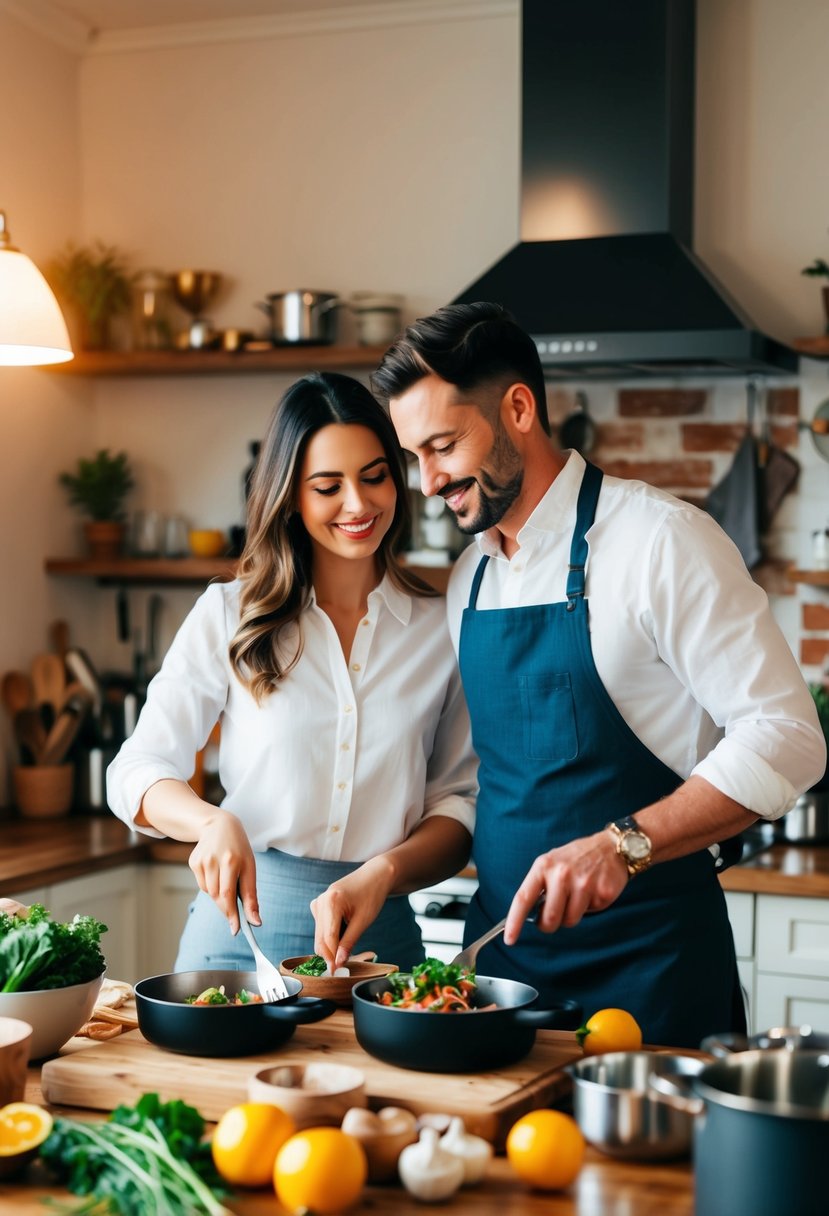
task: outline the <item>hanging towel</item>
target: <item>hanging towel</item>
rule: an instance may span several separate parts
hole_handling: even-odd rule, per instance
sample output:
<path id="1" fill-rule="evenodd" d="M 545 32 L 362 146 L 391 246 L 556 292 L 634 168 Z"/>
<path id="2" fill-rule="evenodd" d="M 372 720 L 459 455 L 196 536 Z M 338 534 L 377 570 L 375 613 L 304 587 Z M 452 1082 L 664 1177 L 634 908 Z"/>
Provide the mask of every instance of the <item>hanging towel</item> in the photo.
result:
<path id="1" fill-rule="evenodd" d="M 705 503 L 705 508 L 737 546 L 749 570 L 762 559 L 761 539 L 760 499 L 761 486 L 757 442 L 750 426 L 739 444 L 731 467 L 709 494 Z"/>

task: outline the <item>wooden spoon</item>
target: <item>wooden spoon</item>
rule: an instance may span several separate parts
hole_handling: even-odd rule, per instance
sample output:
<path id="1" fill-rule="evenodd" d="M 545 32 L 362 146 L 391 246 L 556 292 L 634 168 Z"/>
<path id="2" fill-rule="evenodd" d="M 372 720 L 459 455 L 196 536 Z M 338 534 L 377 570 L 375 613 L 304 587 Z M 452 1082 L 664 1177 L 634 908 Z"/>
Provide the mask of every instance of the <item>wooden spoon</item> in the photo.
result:
<path id="1" fill-rule="evenodd" d="M 2 701 L 13 720 L 20 711 L 31 708 L 33 704 L 33 693 L 31 681 L 26 673 L 19 671 L 9 671 L 4 676 L 2 682 Z"/>
<path id="2" fill-rule="evenodd" d="M 30 756 L 33 764 L 42 764 L 42 754 L 46 739 L 46 733 L 39 711 L 33 707 L 28 707 L 18 711 L 14 717 L 14 727 L 16 739 L 21 749 L 21 757 L 25 763 Z"/>
<path id="3" fill-rule="evenodd" d="M 35 656 L 32 661 L 31 674 L 36 703 L 51 705 L 55 713 L 59 710 L 64 700 L 66 681 L 66 673 L 63 659 L 58 654 L 42 653 Z"/>

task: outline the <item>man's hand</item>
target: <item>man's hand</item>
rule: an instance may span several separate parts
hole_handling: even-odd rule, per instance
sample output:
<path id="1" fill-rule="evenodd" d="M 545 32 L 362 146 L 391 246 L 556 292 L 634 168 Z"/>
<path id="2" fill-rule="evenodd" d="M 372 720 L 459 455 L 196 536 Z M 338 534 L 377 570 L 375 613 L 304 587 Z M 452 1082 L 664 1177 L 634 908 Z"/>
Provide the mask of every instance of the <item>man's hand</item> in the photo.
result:
<path id="1" fill-rule="evenodd" d="M 571 927 L 577 924 L 586 913 L 601 911 L 614 902 L 628 883 L 629 877 L 624 860 L 616 853 L 614 842 L 607 831 L 603 830 L 588 837 L 578 839 L 537 857 L 515 895 L 511 904 L 504 933 L 504 944 L 511 945 L 517 941 L 523 924 L 542 894 L 546 892 L 543 905 L 536 914 L 535 923 L 542 931 L 552 933 L 563 926 Z"/>
<path id="2" fill-rule="evenodd" d="M 256 870 L 254 856 L 245 830 L 236 816 L 227 811 L 214 808 L 214 813 L 200 826 L 199 837 L 189 857 L 189 865 L 201 889 L 211 897 L 228 921 L 232 934 L 236 935 L 240 928 L 237 901 L 237 890 L 242 901 L 248 921 L 255 926 L 261 925 L 256 886 Z"/>

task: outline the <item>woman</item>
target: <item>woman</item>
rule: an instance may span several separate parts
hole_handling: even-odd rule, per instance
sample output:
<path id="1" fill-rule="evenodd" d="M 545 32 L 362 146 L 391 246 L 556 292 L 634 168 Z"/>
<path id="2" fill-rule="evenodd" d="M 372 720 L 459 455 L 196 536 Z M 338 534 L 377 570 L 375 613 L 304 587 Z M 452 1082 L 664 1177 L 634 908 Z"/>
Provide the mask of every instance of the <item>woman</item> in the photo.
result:
<path id="1" fill-rule="evenodd" d="M 404 464 L 390 419 L 364 386 L 345 375 L 311 374 L 291 386 L 274 412 L 261 448 L 248 504 L 247 539 L 236 582 L 210 585 L 187 617 L 152 683 L 135 731 L 108 769 L 108 802 L 119 818 L 150 835 L 196 842 L 189 861 L 200 888 L 180 942 L 176 970 L 251 966 L 250 953 L 238 930 L 237 890 L 264 952 L 274 960 L 316 951 L 335 967 L 356 950 L 367 949 L 405 969 L 424 957 L 420 934 L 405 894 L 455 873 L 468 859 L 474 816 L 475 771 L 467 713 L 445 620 L 444 601 L 396 560 L 410 521 Z M 220 807 L 203 802 L 188 784 L 194 758 L 217 720 L 221 722 L 219 777 L 226 794 Z"/>

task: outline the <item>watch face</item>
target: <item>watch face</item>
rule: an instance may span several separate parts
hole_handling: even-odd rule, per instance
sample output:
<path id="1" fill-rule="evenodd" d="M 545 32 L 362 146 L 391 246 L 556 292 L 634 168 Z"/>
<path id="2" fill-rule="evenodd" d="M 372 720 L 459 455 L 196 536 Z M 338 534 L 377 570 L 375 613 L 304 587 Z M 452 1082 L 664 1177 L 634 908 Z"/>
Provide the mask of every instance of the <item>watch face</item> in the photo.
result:
<path id="1" fill-rule="evenodd" d="M 624 851 L 634 860 L 640 860 L 649 856 L 650 848 L 646 840 L 641 836 L 637 834 L 630 834 L 626 839 L 624 843 Z"/>

